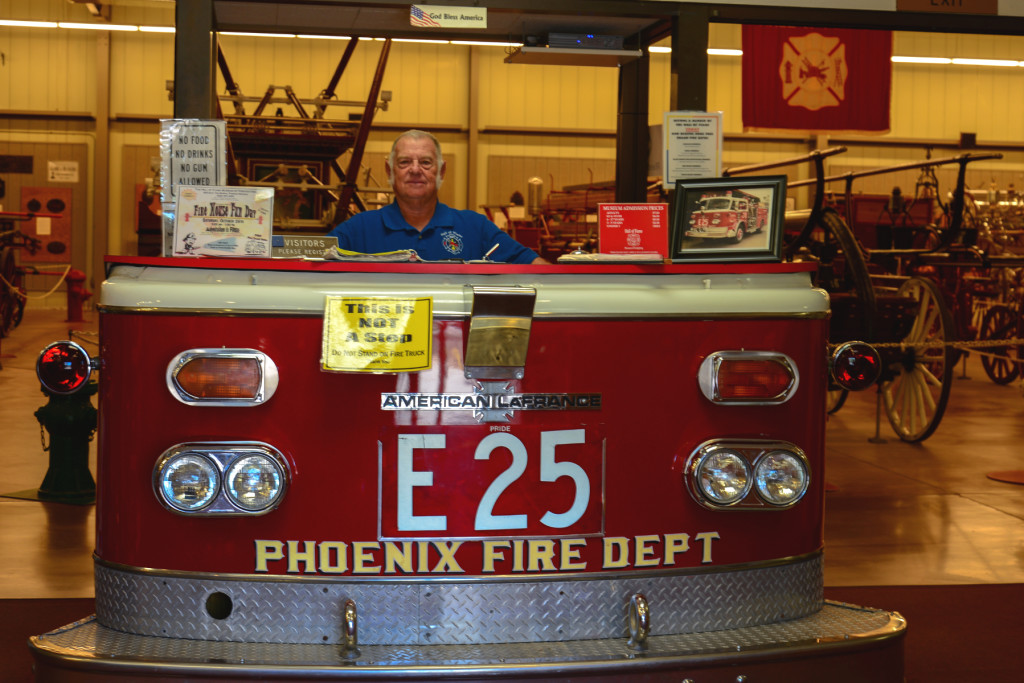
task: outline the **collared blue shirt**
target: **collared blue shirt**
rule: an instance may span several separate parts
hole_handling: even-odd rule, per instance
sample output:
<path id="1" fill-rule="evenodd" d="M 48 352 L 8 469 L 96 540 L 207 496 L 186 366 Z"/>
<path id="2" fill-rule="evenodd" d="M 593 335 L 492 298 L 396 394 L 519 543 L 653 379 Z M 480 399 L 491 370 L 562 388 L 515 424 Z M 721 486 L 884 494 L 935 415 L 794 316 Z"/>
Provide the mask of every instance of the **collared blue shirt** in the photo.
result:
<path id="1" fill-rule="evenodd" d="M 416 251 L 420 258 L 429 261 L 481 259 L 496 243 L 499 247 L 488 259 L 497 262 L 524 264 L 531 263 L 537 256 L 536 252 L 518 243 L 481 214 L 467 210 L 456 210 L 438 202 L 429 224 L 420 232 L 406 222 L 396 202 L 379 209 L 358 213 L 332 229 L 327 235 L 338 237 L 339 247 L 362 253 L 375 253 L 409 249 Z"/>

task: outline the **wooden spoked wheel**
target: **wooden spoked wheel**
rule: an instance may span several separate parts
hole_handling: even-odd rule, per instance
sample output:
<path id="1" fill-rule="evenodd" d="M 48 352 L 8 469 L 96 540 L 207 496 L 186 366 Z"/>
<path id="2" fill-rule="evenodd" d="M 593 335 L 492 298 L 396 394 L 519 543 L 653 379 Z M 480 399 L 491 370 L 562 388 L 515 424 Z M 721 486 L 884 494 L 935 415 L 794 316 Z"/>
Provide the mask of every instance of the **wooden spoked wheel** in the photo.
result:
<path id="1" fill-rule="evenodd" d="M 1015 345 L 982 347 L 981 361 L 986 374 L 996 384 L 1005 385 L 1017 378 L 1019 374 L 1020 349 Z M 1012 339 L 1017 331 L 1018 314 L 1010 307 L 1003 304 L 997 304 L 990 307 L 985 313 L 978 331 L 978 340 Z"/>
<path id="2" fill-rule="evenodd" d="M 840 388 L 832 388 L 830 387 L 827 392 L 826 399 L 826 411 L 828 415 L 835 414 L 843 406 L 848 396 L 848 390 Z"/>
<path id="3" fill-rule="evenodd" d="M 875 319 L 877 315 L 877 301 L 864 254 L 850 228 L 834 209 L 823 209 L 819 219 L 824 232 L 822 242 L 811 244 L 822 265 L 819 271 L 819 285 L 828 290 L 834 301 L 843 295 L 855 298 L 856 304 L 849 312 L 838 332 L 834 329 L 830 330 L 830 341 L 838 343 L 850 340 L 849 334 L 855 330 L 856 338 L 870 341 L 874 335 Z M 848 396 L 848 391 L 836 386 L 829 386 L 826 397 L 826 412 L 830 415 L 840 411 Z"/>
<path id="4" fill-rule="evenodd" d="M 911 328 L 902 341 L 902 345 L 888 369 L 894 378 L 882 383 L 883 402 L 891 425 L 901 439 L 908 442 L 919 442 L 929 437 L 938 426 L 948 401 L 955 361 L 954 349 L 946 343 L 951 340 L 954 328 L 951 315 L 936 285 L 932 281 L 914 276 L 902 284 L 897 295 L 915 301 L 915 313 Z"/>
<path id="5" fill-rule="evenodd" d="M 4 247 L 0 253 L 0 275 L 3 279 L 0 283 L 0 337 L 7 336 L 11 329 L 19 324 L 21 319 L 24 303 L 19 294 L 14 288 L 17 275 L 14 248 Z"/>

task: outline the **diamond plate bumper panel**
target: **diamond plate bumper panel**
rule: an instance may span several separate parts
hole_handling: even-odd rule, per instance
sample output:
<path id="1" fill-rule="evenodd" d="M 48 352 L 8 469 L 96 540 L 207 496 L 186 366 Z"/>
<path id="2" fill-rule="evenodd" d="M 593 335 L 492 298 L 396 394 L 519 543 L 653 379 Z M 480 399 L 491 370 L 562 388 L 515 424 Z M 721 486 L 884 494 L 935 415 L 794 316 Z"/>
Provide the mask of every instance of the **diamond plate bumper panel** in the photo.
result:
<path id="1" fill-rule="evenodd" d="M 806 617 L 773 624 L 706 633 L 651 636 L 648 650 L 640 655 L 627 646 L 626 638 L 560 642 L 483 645 L 439 645 L 419 646 L 361 645 L 359 657 L 346 660 L 340 647 L 320 644 L 265 644 L 199 641 L 125 634 L 100 626 L 94 616 L 29 640 L 36 658 L 45 666 L 138 677 L 145 675 L 204 676 L 215 677 L 308 676 L 320 679 L 365 679 L 388 680 L 411 677 L 457 678 L 479 676 L 506 678 L 522 675 L 606 675 L 643 672 L 656 669 L 723 666 L 828 655 L 859 648 L 867 648 L 905 635 L 906 623 L 899 614 L 826 601 L 821 610 Z"/>
<path id="2" fill-rule="evenodd" d="M 638 574 L 559 580 L 439 582 L 435 581 L 377 581 L 351 582 L 272 580 L 218 575 L 197 577 L 134 571 L 95 564 L 97 621 L 108 629 L 141 635 L 216 641 L 306 644 L 342 643 L 342 611 L 346 600 L 352 599 L 358 608 L 359 645 L 458 645 L 573 641 L 625 637 L 628 632 L 628 605 L 633 594 L 642 593 L 651 607 L 651 636 L 706 632 L 757 626 L 808 616 L 820 611 L 823 601 L 822 556 L 818 554 L 792 563 L 740 570 L 654 576 Z"/>

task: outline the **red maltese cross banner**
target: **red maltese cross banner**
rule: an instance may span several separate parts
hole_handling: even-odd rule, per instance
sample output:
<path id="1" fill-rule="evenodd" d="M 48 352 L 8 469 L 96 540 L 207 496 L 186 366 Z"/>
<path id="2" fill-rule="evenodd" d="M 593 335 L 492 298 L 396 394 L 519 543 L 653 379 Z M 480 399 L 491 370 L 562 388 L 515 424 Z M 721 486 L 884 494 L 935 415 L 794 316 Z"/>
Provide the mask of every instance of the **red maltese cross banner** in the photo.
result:
<path id="1" fill-rule="evenodd" d="M 744 129 L 787 129 L 884 133 L 890 129 L 890 102 L 892 34 L 888 31 L 743 25 L 742 30 L 742 116 Z"/>

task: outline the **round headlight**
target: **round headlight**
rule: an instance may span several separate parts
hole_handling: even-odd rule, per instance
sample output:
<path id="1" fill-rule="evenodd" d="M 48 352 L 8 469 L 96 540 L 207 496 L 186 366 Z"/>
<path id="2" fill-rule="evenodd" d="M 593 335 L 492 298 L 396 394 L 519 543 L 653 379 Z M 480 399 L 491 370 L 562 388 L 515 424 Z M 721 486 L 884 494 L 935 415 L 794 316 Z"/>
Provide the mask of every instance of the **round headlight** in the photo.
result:
<path id="1" fill-rule="evenodd" d="M 225 475 L 225 485 L 228 496 L 233 503 L 244 510 L 253 511 L 266 510 L 277 503 L 282 493 L 284 477 L 281 467 L 277 461 L 264 455 L 253 454 L 241 457 L 230 466 Z"/>
<path id="2" fill-rule="evenodd" d="M 202 509 L 211 503 L 217 495 L 220 481 L 219 470 L 213 462 L 204 456 L 189 452 L 185 452 L 172 457 L 162 464 L 159 475 L 159 488 L 163 498 L 170 506 L 181 511 L 190 512 Z"/>
<path id="3" fill-rule="evenodd" d="M 809 482 L 808 472 L 803 460 L 794 454 L 786 451 L 772 451 L 761 457 L 755 465 L 754 474 L 756 489 L 759 496 L 768 504 L 779 506 L 791 505 L 799 500 L 807 490 Z"/>
<path id="4" fill-rule="evenodd" d="M 718 505 L 731 505 L 743 499 L 747 494 L 751 485 L 749 465 L 745 459 L 737 453 L 726 450 L 717 450 L 706 455 L 696 467 L 695 475 L 698 487 L 708 500 Z"/>

